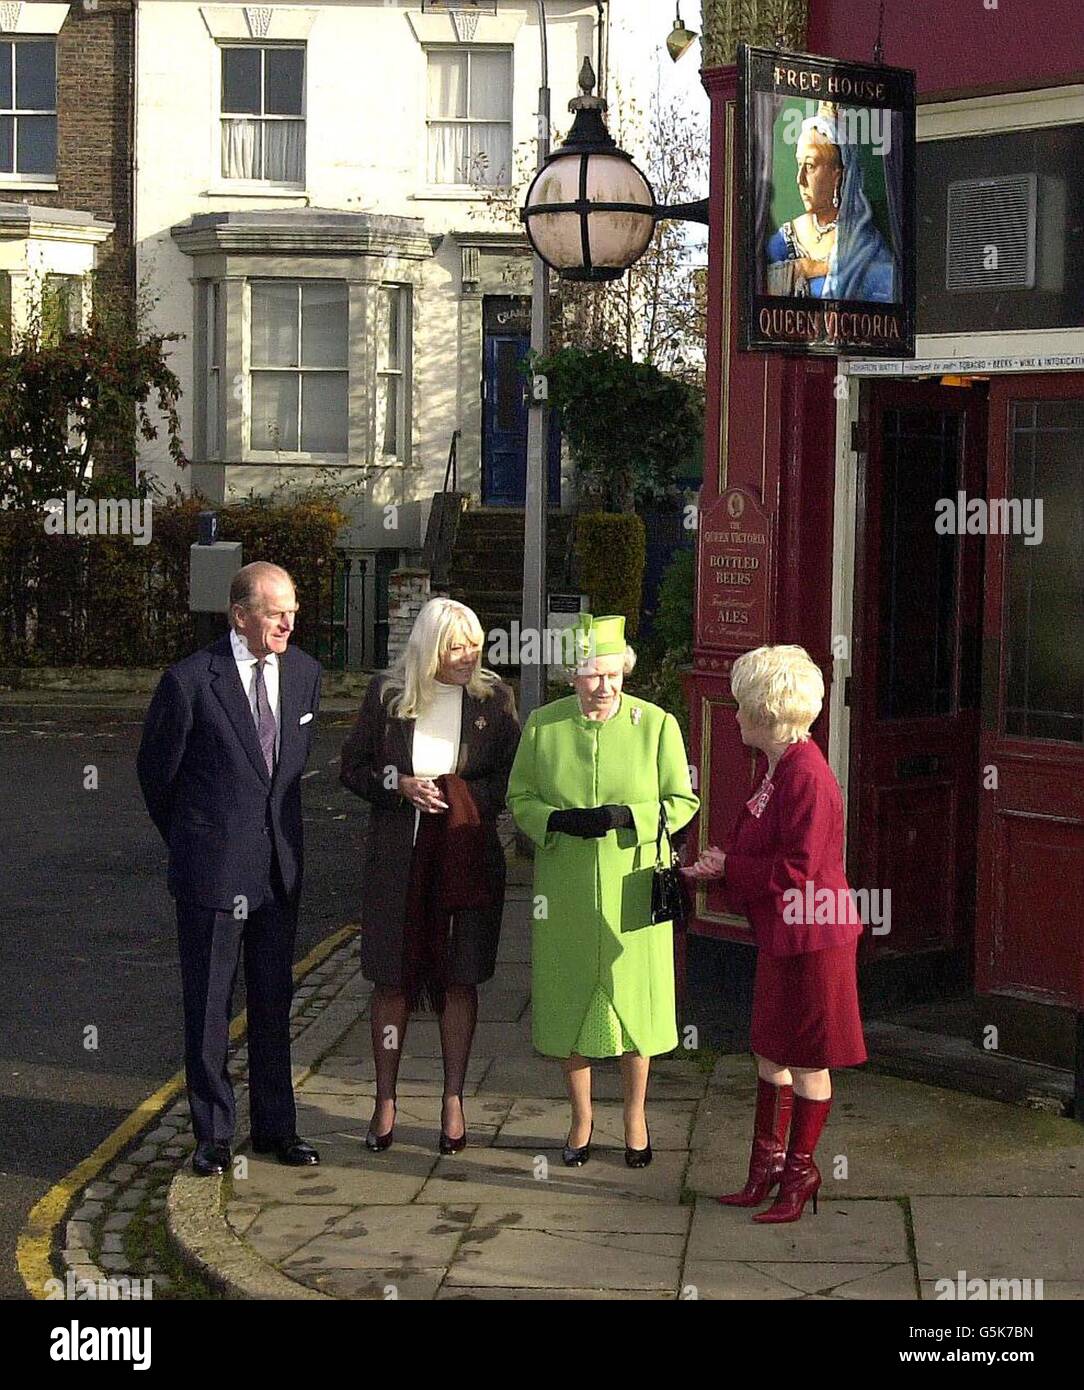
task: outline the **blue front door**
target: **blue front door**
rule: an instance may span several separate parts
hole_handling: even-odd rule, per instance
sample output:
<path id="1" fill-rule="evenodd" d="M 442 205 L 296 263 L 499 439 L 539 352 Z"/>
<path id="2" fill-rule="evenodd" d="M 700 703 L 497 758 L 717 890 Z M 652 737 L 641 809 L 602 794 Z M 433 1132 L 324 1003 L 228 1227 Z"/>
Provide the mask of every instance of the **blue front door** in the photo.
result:
<path id="1" fill-rule="evenodd" d="M 485 335 L 483 361 L 483 506 L 524 507 L 525 498 L 528 412 L 526 396 L 527 382 L 520 367 L 529 350 L 529 336 L 512 333 Z M 555 417 L 551 415 L 548 480 L 548 504 L 554 508 L 560 506 L 560 433 Z"/>

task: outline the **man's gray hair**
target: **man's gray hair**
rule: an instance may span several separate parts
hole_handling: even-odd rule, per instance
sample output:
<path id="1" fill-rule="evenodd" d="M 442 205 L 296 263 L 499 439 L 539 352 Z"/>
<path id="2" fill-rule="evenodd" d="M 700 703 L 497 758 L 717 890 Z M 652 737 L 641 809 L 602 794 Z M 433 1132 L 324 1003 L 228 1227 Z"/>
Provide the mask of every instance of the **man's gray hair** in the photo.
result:
<path id="1" fill-rule="evenodd" d="M 229 595 L 229 603 L 231 610 L 234 605 L 251 608 L 261 581 L 266 578 L 284 579 L 293 585 L 292 577 L 284 568 L 267 561 L 254 561 L 244 566 L 236 572 L 231 583 Z"/>

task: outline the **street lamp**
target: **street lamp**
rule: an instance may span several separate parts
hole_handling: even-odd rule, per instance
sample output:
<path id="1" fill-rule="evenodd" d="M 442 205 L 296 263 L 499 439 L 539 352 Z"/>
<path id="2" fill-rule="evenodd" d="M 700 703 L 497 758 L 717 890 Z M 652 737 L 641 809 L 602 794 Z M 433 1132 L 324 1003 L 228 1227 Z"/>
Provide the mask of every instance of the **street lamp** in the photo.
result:
<path id="1" fill-rule="evenodd" d="M 549 155 L 529 188 L 521 215 L 532 247 L 546 264 L 567 280 L 597 283 L 619 279 L 648 249 L 655 227 L 655 197 L 648 179 L 614 140 L 605 126 L 606 101 L 593 93 L 596 78 L 589 58 L 585 58 L 579 81 L 581 93 L 568 107 L 576 117 L 564 145 Z"/>
<path id="2" fill-rule="evenodd" d="M 680 13 L 680 3 L 678 3 L 674 26 L 666 45 L 671 58 L 676 64 L 696 40 L 698 34 L 685 26 Z"/>
<path id="3" fill-rule="evenodd" d="M 707 199 L 691 204 L 659 206 L 647 177 L 616 143 L 605 126 L 606 101 L 593 94 L 595 75 L 589 59 L 585 59 L 580 76 L 581 95 L 569 104 L 576 117 L 565 143 L 546 158 L 528 191 L 520 216 L 533 249 L 545 264 L 569 281 L 598 283 L 619 279 L 649 248 L 657 221 L 664 218 L 708 222 Z"/>

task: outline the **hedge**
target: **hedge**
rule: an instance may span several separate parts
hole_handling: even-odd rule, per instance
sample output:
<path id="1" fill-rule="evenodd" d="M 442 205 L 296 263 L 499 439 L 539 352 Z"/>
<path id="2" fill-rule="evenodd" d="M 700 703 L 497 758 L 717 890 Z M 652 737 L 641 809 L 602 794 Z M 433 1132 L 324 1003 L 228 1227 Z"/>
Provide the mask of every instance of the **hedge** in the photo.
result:
<path id="1" fill-rule="evenodd" d="M 207 504 L 191 498 L 153 504 L 151 542 L 137 546 L 129 536 L 79 536 L 46 534 L 43 511 L 0 510 L 0 664 L 14 666 L 161 667 L 194 650 L 195 635 L 188 603 L 189 548 L 197 538 L 197 516 Z M 269 559 L 291 571 L 298 589 L 299 615 L 296 641 L 316 654 L 322 625 L 331 617 L 336 537 L 346 518 L 333 504 L 319 500 L 276 505 L 257 501 L 217 508 L 220 540 L 241 540 L 244 560 Z"/>
<path id="2" fill-rule="evenodd" d="M 643 578 L 646 560 L 646 535 L 643 520 L 635 513 L 614 513 L 593 512 L 579 514 L 576 523 L 576 555 L 581 586 L 589 596 L 592 611 L 595 615 L 624 614 L 626 621 L 626 635 L 630 640 L 638 634 Z"/>

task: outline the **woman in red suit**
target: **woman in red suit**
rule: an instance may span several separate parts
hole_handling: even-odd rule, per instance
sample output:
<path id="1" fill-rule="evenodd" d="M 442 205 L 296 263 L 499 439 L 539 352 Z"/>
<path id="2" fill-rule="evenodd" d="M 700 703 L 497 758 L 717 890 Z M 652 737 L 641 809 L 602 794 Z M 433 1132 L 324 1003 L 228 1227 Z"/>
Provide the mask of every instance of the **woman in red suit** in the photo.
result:
<path id="1" fill-rule="evenodd" d="M 734 662 L 730 679 L 743 743 L 762 752 L 768 765 L 758 790 L 742 809 L 724 852 L 711 846 L 687 872 L 694 879 L 723 879 L 729 906 L 749 919 L 758 947 L 750 1041 L 758 1069 L 757 1105 L 748 1179 L 743 1190 L 717 1199 L 726 1205 L 753 1206 L 764 1202 L 777 1183 L 780 1189 L 771 1207 L 752 1218 L 765 1224 L 799 1220 L 809 1196 L 815 1207 L 822 1178 L 812 1158 L 831 1106 L 830 1068 L 859 1065 L 867 1059 L 858 1007 L 855 952 L 863 925 L 843 869 L 844 804 L 838 782 L 808 731 L 824 703 L 823 675 L 801 646 L 773 646 L 753 650 Z"/>

